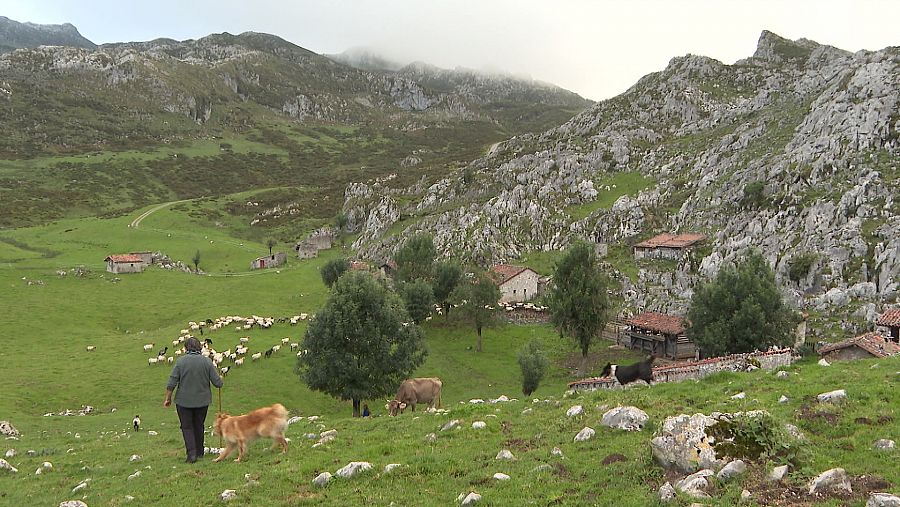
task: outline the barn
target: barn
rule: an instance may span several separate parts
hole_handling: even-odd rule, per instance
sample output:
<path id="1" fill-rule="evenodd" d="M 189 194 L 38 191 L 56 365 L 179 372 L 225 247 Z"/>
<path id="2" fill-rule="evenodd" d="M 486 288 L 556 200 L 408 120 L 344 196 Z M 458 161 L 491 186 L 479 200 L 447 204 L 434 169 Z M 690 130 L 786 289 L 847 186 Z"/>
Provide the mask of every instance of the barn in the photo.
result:
<path id="1" fill-rule="evenodd" d="M 876 321 L 876 325 L 885 329 L 885 337 L 896 343 L 900 343 L 900 308 L 891 308 L 885 310 L 878 318 Z"/>
<path id="2" fill-rule="evenodd" d="M 277 267 L 283 265 L 287 259 L 287 254 L 283 252 L 278 252 L 271 255 L 260 257 L 251 262 L 250 267 L 251 270 Z"/>
<path id="3" fill-rule="evenodd" d="M 698 357 L 698 348 L 685 334 L 685 322 L 682 317 L 652 312 L 644 312 L 624 321 L 627 327 L 625 331 L 624 345 L 632 349 L 644 351 L 654 356 L 667 358 L 675 360 L 688 359 L 694 359 Z"/>
<path id="4" fill-rule="evenodd" d="M 846 360 L 876 358 L 884 358 L 900 353 L 900 345 L 897 344 L 874 332 L 870 332 L 859 336 L 839 342 L 829 344 L 819 348 L 817 352 L 824 358 L 830 361 L 837 360 Z"/>
<path id="5" fill-rule="evenodd" d="M 635 259 L 654 258 L 680 260 L 689 249 L 706 239 L 703 234 L 691 233 L 677 234 L 664 233 L 637 244 L 633 247 Z"/>
<path id="6" fill-rule="evenodd" d="M 501 292 L 500 303 L 527 301 L 537 296 L 538 292 L 538 286 L 541 276 L 530 268 L 505 264 L 499 264 L 494 266 L 490 270 L 490 274 L 497 284 Z"/>
<path id="7" fill-rule="evenodd" d="M 145 266 L 141 256 L 132 254 L 124 254 L 120 255 L 109 255 L 104 259 L 107 264 L 106 271 L 117 274 L 128 273 L 138 273 L 142 272 Z"/>

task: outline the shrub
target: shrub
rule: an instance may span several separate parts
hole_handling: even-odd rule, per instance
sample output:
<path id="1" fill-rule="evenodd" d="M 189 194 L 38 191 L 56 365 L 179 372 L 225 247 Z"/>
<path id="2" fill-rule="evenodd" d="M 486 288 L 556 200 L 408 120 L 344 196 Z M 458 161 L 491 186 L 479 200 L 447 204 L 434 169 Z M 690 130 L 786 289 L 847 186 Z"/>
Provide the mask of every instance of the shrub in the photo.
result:
<path id="1" fill-rule="evenodd" d="M 417 280 L 402 285 L 400 293 L 410 317 L 416 324 L 421 324 L 431 313 L 434 300 L 434 295 L 432 287 L 429 283 L 423 280 Z"/>
<path id="2" fill-rule="evenodd" d="M 525 396 L 530 396 L 538 387 L 544 375 L 549 362 L 546 356 L 541 349 L 537 340 L 532 339 L 521 348 L 518 354 L 518 361 L 522 374 L 522 391 Z"/>
<path id="3" fill-rule="evenodd" d="M 756 209 L 765 205 L 766 199 L 764 194 L 765 188 L 765 182 L 761 181 L 755 181 L 744 186 L 743 191 L 743 196 L 740 202 L 741 206 L 752 209 Z"/>
<path id="4" fill-rule="evenodd" d="M 349 268 L 349 261 L 345 258 L 339 258 L 337 259 L 333 259 L 327 262 L 321 269 L 321 275 L 323 282 L 327 287 L 331 288 L 344 272 L 346 272 Z"/>
<path id="5" fill-rule="evenodd" d="M 813 265 L 817 262 L 819 258 L 818 254 L 811 252 L 806 252 L 794 256 L 789 262 L 789 268 L 788 273 L 789 279 L 798 284 L 803 278 L 807 276 Z"/>

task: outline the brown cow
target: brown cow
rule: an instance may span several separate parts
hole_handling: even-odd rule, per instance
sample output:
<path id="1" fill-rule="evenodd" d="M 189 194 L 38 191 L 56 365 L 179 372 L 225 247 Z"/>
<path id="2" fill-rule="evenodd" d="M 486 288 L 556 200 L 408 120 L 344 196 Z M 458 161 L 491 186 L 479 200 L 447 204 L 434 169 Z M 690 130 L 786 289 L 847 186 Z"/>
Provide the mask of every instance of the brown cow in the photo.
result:
<path id="1" fill-rule="evenodd" d="M 398 390 L 394 400 L 389 400 L 385 407 L 388 411 L 390 416 L 395 416 L 403 411 L 407 406 L 411 406 L 414 412 L 416 404 L 421 404 L 428 403 L 431 408 L 441 408 L 441 397 L 442 381 L 438 378 L 415 378 L 403 381 Z"/>

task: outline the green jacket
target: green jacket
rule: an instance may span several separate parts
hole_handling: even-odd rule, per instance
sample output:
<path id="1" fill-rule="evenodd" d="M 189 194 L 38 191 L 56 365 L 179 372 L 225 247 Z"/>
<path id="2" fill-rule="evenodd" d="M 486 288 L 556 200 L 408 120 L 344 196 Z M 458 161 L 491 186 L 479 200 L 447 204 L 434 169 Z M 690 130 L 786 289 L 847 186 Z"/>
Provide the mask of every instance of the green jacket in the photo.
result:
<path id="1" fill-rule="evenodd" d="M 212 400 L 210 382 L 218 388 L 223 386 L 223 381 L 211 360 L 197 352 L 189 352 L 176 361 L 167 385 L 167 390 L 175 390 L 175 405 L 190 408 L 209 406 Z"/>

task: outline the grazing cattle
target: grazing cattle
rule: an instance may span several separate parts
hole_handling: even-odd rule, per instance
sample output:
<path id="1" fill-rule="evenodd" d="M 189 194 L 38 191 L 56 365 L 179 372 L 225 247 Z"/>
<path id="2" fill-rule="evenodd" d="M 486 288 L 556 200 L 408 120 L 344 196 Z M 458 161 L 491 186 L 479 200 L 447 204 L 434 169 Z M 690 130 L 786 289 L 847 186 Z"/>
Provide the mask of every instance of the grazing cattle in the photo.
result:
<path id="1" fill-rule="evenodd" d="M 402 412 L 409 405 L 414 412 L 416 404 L 423 404 L 427 403 L 430 407 L 437 408 L 441 408 L 441 397 L 442 381 L 438 378 L 415 378 L 403 381 L 398 390 L 394 400 L 390 400 L 385 406 L 390 416 L 395 416 Z"/>
<path id="2" fill-rule="evenodd" d="M 639 362 L 625 366 L 620 366 L 610 363 L 606 365 L 601 374 L 601 377 L 614 376 L 620 384 L 624 385 L 637 380 L 643 380 L 650 384 L 653 379 L 652 369 L 654 357 L 649 355 L 647 358 Z"/>

